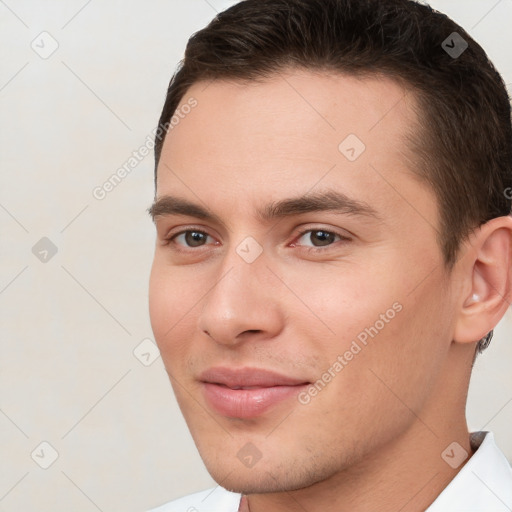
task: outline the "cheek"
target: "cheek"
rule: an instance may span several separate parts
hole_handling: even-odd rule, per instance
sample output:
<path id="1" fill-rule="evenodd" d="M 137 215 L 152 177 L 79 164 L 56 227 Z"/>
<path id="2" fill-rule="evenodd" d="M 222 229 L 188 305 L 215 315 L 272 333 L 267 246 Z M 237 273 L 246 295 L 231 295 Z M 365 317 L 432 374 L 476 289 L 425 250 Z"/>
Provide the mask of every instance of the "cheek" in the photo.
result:
<path id="1" fill-rule="evenodd" d="M 175 354 L 182 351 L 186 345 L 186 337 L 180 335 L 187 326 L 187 315 L 191 309 L 186 293 L 186 288 L 182 284 L 176 283 L 169 271 L 155 262 L 151 271 L 149 286 L 149 308 L 150 320 L 154 336 L 166 366 L 169 361 L 176 361 Z M 180 339 L 185 341 L 180 344 Z"/>
<path id="2" fill-rule="evenodd" d="M 310 314 L 295 319 L 304 324 L 308 321 L 310 334 L 313 327 L 320 329 L 319 333 L 332 339 L 332 350 L 342 349 L 360 334 L 364 341 L 365 328 L 374 331 L 375 323 L 379 332 L 388 327 L 399 314 L 400 305 L 396 305 L 402 294 L 396 284 L 401 281 L 395 278 L 388 272 L 382 272 L 377 268 L 350 262 L 344 262 L 339 264 L 319 266 L 308 273 L 308 279 L 304 279 L 304 274 L 291 276 L 287 280 L 293 283 L 296 295 L 302 299 Z M 384 321 L 380 318 L 384 314 Z"/>
<path id="3" fill-rule="evenodd" d="M 165 325 L 169 323 L 168 314 L 167 314 L 172 305 L 172 299 L 166 288 L 166 282 L 158 268 L 155 261 L 151 270 L 149 285 L 149 311 L 151 324 L 157 343 L 159 344 L 165 332 Z"/>
<path id="4" fill-rule="evenodd" d="M 407 262 L 381 261 L 371 265 L 337 268 L 329 266 L 310 275 L 308 282 L 298 280 L 297 295 L 306 298 L 305 302 L 318 319 L 311 315 L 295 318 L 301 325 L 300 329 L 309 343 L 308 350 L 319 355 L 319 340 L 321 345 L 321 364 L 316 371 L 325 372 L 342 356 L 342 368 L 338 365 L 336 375 L 346 373 L 345 378 L 337 380 L 348 385 L 358 387 L 357 381 L 364 380 L 366 386 L 382 386 L 377 376 L 381 376 L 398 389 L 413 388 L 408 386 L 413 382 L 425 383 L 431 374 L 435 374 L 443 349 L 442 345 L 448 326 L 439 320 L 448 316 L 442 311 L 448 307 L 445 294 L 440 298 L 440 287 L 442 283 L 439 276 L 432 274 L 427 281 L 418 287 L 421 278 L 419 270 Z M 350 365 L 351 371 L 345 371 Z"/>
<path id="5" fill-rule="evenodd" d="M 446 351 L 449 347 L 449 315 L 446 311 L 449 307 L 446 295 L 440 296 L 438 284 L 434 275 L 430 282 L 410 293 L 411 288 L 406 285 L 398 296 L 401 309 L 379 332 L 375 337 L 371 338 L 360 359 L 360 367 L 362 374 L 366 375 L 367 385 L 381 391 L 381 403 L 374 406 L 383 410 L 383 406 L 396 413 L 406 409 L 404 404 L 415 410 L 419 410 L 431 391 L 442 366 Z M 375 323 L 375 328 L 383 325 Z"/>

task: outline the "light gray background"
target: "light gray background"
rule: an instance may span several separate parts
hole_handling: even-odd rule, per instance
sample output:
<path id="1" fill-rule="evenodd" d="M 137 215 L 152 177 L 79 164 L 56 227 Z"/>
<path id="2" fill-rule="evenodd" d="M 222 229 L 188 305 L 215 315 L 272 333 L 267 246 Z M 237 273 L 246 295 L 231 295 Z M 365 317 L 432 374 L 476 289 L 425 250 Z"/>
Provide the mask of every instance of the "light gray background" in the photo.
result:
<path id="1" fill-rule="evenodd" d="M 141 511 L 181 495 L 214 485 L 202 464 L 175 401 L 160 358 L 145 366 L 156 354 L 149 344 L 135 350 L 144 339 L 152 339 L 147 303 L 147 286 L 154 241 L 154 229 L 146 211 L 153 198 L 153 156 L 149 155 L 103 200 L 94 199 L 92 190 L 103 183 L 142 145 L 156 124 L 170 77 L 183 53 L 187 38 L 233 1 L 199 0 L 52 1 L 0 0 L 0 107 L 1 125 L 0 148 L 0 316 L 1 334 L 0 379 L 0 511 Z M 499 445 L 512 461 L 512 342 L 512 317 L 510 310 L 496 331 L 490 350 L 478 359 L 471 386 L 468 413 L 470 429 L 494 430 Z M 512 0 L 436 0 L 431 4 L 456 19 L 483 45 L 507 81 L 511 83 Z M 48 237 L 59 251 L 42 263 L 31 250 L 42 237 Z M 44 54 L 54 44 L 45 31 L 60 45 L 49 58 L 41 58 L 31 44 Z M 51 463 L 53 448 L 59 456 L 47 470 L 39 466 Z"/>

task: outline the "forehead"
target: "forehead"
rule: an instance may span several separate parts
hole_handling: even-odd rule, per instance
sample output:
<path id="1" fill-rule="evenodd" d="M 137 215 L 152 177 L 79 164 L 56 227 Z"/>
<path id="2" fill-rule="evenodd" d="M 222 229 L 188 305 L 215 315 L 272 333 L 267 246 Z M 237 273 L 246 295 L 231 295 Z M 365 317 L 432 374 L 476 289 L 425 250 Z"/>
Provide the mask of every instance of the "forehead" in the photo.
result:
<path id="1" fill-rule="evenodd" d="M 416 118 L 411 108 L 415 99 L 411 89 L 381 73 L 365 76 L 360 76 L 325 71 L 288 68 L 267 77 L 263 77 L 253 80 L 225 80 L 221 79 L 197 82 L 190 87 L 182 99 L 177 111 L 192 97 L 198 99 L 200 108 L 194 109 L 194 118 L 202 115 L 202 121 L 213 115 L 219 115 L 221 121 L 236 111 L 242 115 L 248 113 L 264 122 L 270 116 L 274 122 L 281 118 L 285 123 L 292 109 L 295 116 L 310 124 L 315 122 L 322 123 L 332 131 L 341 131 L 347 128 L 347 123 L 362 132 L 373 131 L 383 118 L 390 113 L 395 125 L 399 120 L 413 122 Z M 278 124 L 273 127 L 277 129 L 282 125 Z"/>
<path id="2" fill-rule="evenodd" d="M 320 161 L 336 162 L 340 156 L 339 144 L 351 134 L 356 135 L 368 150 L 381 153 L 384 146 L 389 149 L 388 153 L 405 149 L 403 136 L 414 128 L 417 120 L 412 107 L 415 99 L 411 93 L 390 79 L 380 75 L 370 78 L 360 79 L 353 76 L 303 70 L 287 70 L 257 81 L 229 81 L 219 80 L 195 83 L 186 93 L 177 109 L 164 143 L 163 154 L 175 160 L 185 160 L 189 164 L 205 157 L 204 152 L 218 164 L 235 165 L 242 172 L 245 161 L 259 162 L 270 154 L 275 159 L 293 156 Z M 196 105 L 192 110 L 188 104 L 192 100 Z"/>
<path id="3" fill-rule="evenodd" d="M 234 211 L 247 208 L 251 202 L 274 199 L 301 194 L 322 186 L 333 188 L 382 208 L 397 205 L 397 201 L 419 205 L 417 196 L 424 196 L 425 207 L 423 214 L 435 222 L 436 212 L 431 210 L 433 196 L 429 188 L 416 180 L 405 138 L 415 131 L 418 122 L 414 95 L 391 79 L 381 76 L 361 79 L 353 76 L 301 70 L 288 70 L 259 81 L 217 81 L 196 83 L 187 92 L 177 110 L 180 120 L 167 134 L 162 151 L 157 178 L 157 196 L 179 192 L 188 198 L 203 198 L 211 207 L 220 206 L 216 198 L 229 198 Z M 182 107 L 192 100 L 196 105 L 193 109 Z"/>

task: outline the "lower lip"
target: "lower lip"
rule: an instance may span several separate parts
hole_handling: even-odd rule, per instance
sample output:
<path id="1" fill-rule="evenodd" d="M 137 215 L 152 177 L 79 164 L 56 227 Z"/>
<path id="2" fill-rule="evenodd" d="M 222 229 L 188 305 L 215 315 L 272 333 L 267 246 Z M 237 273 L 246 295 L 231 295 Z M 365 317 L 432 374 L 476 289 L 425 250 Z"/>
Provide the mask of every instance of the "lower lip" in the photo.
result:
<path id="1" fill-rule="evenodd" d="M 278 403 L 296 396 L 304 389 L 308 386 L 308 384 L 292 386 L 278 386 L 250 389 L 242 389 L 236 390 L 218 384 L 208 383 L 203 383 L 203 389 L 208 404 L 217 412 L 222 415 L 235 418 L 253 418 L 259 416 Z"/>

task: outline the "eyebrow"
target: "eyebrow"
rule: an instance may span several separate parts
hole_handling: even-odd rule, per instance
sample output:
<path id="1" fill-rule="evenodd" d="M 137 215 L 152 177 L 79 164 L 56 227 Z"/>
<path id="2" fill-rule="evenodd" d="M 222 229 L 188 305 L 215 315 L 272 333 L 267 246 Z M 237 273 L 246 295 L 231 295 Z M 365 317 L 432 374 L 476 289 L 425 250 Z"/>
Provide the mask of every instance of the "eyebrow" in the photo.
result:
<path id="1" fill-rule="evenodd" d="M 366 202 L 353 199 L 340 192 L 332 190 L 326 190 L 320 192 L 310 193 L 297 197 L 284 199 L 270 203 L 256 213 L 259 220 L 266 223 L 287 217 L 313 212 L 333 212 L 343 214 L 370 217 L 380 220 L 378 212 Z M 154 220 L 158 217 L 170 215 L 184 215 L 224 225 L 222 221 L 218 216 L 202 206 L 182 198 L 169 195 L 164 195 L 155 201 L 147 211 Z"/>

